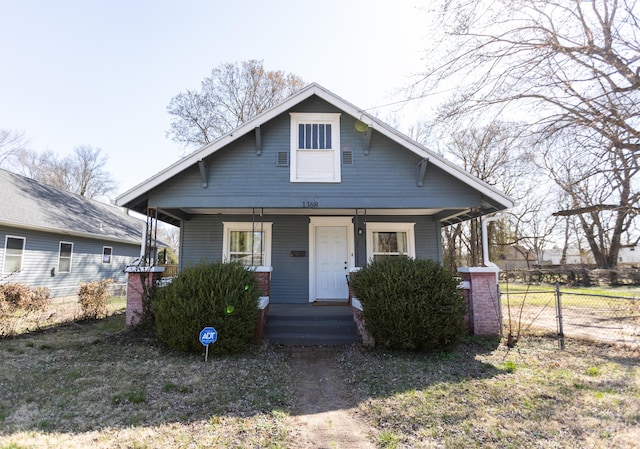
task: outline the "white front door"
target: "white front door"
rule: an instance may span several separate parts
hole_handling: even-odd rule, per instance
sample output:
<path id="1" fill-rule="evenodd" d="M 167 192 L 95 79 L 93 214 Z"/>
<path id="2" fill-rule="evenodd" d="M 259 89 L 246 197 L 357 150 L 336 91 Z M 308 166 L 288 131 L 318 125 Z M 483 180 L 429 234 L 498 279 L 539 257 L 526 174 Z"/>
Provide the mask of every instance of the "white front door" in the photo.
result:
<path id="1" fill-rule="evenodd" d="M 348 289 L 347 278 L 349 261 L 348 246 L 348 239 L 347 226 L 317 226 L 315 230 L 315 299 L 320 300 L 344 300 L 348 299 Z"/>

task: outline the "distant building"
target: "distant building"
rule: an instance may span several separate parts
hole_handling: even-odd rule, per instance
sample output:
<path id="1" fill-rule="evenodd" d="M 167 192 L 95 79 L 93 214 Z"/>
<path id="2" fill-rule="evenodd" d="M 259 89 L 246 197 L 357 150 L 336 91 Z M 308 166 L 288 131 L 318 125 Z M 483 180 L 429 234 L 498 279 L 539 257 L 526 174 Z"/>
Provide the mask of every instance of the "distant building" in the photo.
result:
<path id="1" fill-rule="evenodd" d="M 537 264 L 535 253 L 519 245 L 513 245 L 505 248 L 498 258 L 493 262 L 502 270 L 526 269 L 532 267 Z"/>
<path id="2" fill-rule="evenodd" d="M 629 247 L 621 247 L 618 256 L 618 265 L 640 266 L 640 247 L 636 246 Z"/>
<path id="3" fill-rule="evenodd" d="M 567 251 L 565 265 L 589 265 L 594 263 L 594 260 L 590 252 L 586 253 L 582 253 L 576 248 L 569 248 Z M 549 250 L 545 250 L 543 253 L 540 265 L 545 266 L 558 266 L 563 265 L 562 260 L 562 249 L 557 246 Z"/>

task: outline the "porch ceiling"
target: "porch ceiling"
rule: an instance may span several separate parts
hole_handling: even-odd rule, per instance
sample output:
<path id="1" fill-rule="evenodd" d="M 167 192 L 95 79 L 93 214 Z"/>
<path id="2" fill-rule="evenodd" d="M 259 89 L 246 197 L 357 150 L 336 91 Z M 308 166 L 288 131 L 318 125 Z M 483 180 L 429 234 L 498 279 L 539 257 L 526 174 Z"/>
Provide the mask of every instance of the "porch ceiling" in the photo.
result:
<path id="1" fill-rule="evenodd" d="M 183 208 L 180 210 L 189 215 L 250 215 L 261 211 L 266 215 L 302 215 L 325 216 L 350 216 L 356 214 L 356 209 L 332 209 L 310 208 L 266 208 L 262 209 L 258 207 L 254 208 Z M 357 208 L 359 214 L 373 215 L 400 215 L 404 216 L 415 215 L 433 215 L 441 213 L 444 209 L 381 209 Z"/>

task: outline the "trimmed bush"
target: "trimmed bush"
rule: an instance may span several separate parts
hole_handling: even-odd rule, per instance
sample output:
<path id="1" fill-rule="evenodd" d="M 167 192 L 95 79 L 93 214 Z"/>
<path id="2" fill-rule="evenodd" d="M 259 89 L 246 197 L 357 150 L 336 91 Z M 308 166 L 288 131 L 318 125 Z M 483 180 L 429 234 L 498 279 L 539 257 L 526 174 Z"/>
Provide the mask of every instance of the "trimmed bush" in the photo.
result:
<path id="1" fill-rule="evenodd" d="M 9 312 L 20 311 L 40 311 L 45 309 L 49 301 L 50 295 L 49 289 L 42 287 L 30 287 L 26 285 L 18 283 L 9 283 L 5 284 L 0 284 L 0 309 Z"/>
<path id="2" fill-rule="evenodd" d="M 259 292 L 254 275 L 238 263 L 222 263 L 208 264 L 202 263 L 179 273 L 169 285 L 158 290 L 152 306 L 155 317 L 155 327 L 158 338 L 171 347 L 182 351 L 193 352 L 202 351 L 203 347 L 199 340 L 199 333 L 205 326 L 213 326 L 218 334 L 218 340 L 208 348 L 211 354 L 233 353 L 242 350 L 251 344 L 257 321 Z"/>
<path id="3" fill-rule="evenodd" d="M 463 299 L 458 292 L 456 279 L 438 263 L 431 260 L 418 260 L 405 257 L 390 257 L 381 258 L 370 263 L 356 274 L 351 281 L 355 296 L 362 302 L 365 327 L 379 345 L 387 348 L 407 350 L 435 350 L 448 349 L 458 344 L 465 332 L 464 319 L 466 309 Z"/>
<path id="4" fill-rule="evenodd" d="M 82 312 L 82 317 L 85 319 L 95 319 L 107 317 L 107 306 L 110 296 L 110 288 L 113 282 L 112 278 L 104 280 L 86 283 L 81 283 L 78 294 L 80 304 Z"/>

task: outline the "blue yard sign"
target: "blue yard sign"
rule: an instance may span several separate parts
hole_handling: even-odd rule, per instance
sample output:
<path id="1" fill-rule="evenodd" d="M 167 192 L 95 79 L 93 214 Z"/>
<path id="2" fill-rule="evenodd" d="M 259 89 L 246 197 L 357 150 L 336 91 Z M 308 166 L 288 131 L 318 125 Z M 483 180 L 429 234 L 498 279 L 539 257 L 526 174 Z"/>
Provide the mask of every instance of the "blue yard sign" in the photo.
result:
<path id="1" fill-rule="evenodd" d="M 206 362 L 208 358 L 208 349 L 210 344 L 214 343 L 217 339 L 217 331 L 212 327 L 206 327 L 202 329 L 199 335 L 199 341 L 206 347 L 205 362 Z"/>

